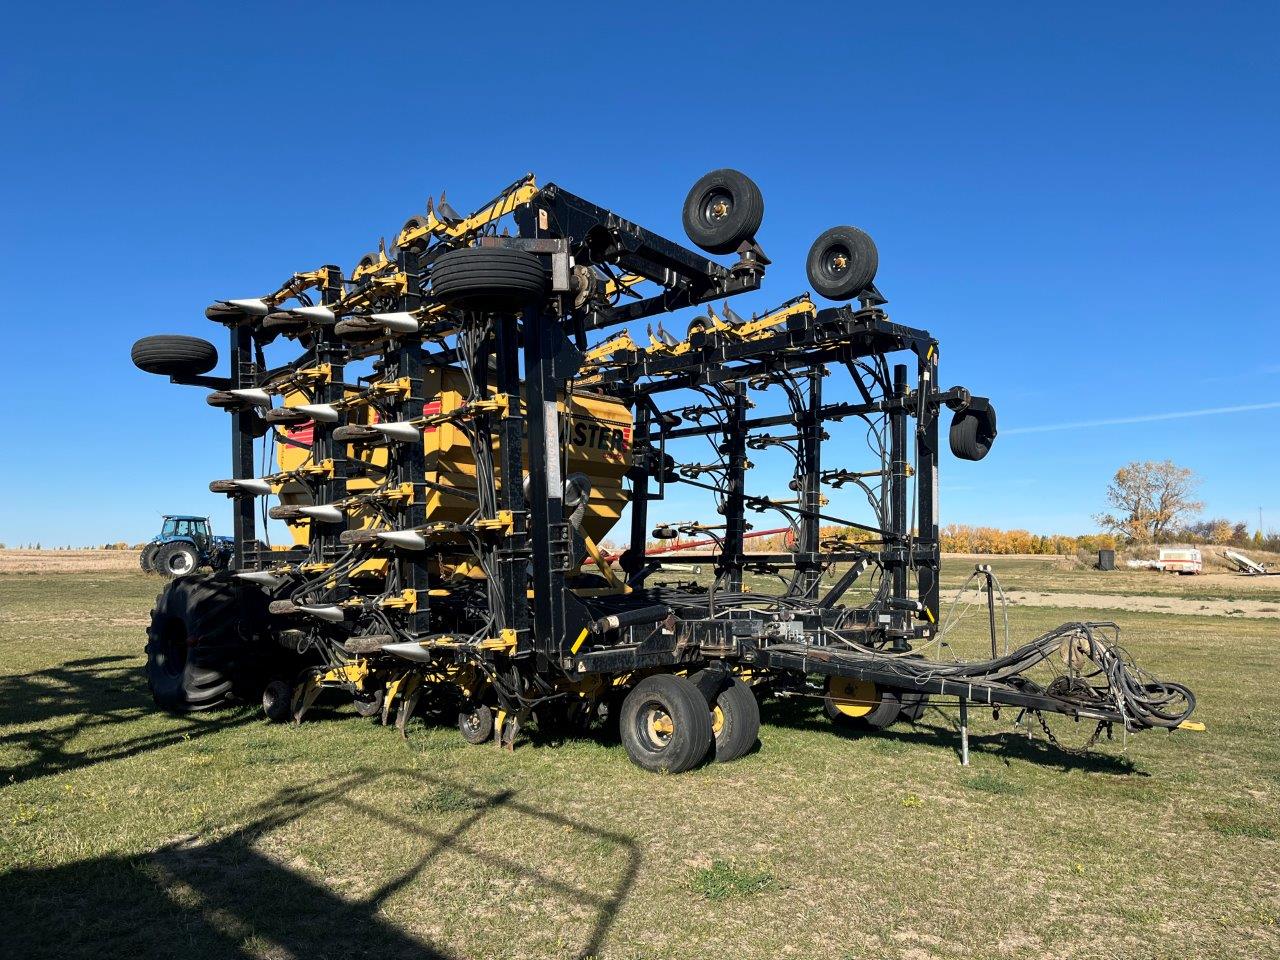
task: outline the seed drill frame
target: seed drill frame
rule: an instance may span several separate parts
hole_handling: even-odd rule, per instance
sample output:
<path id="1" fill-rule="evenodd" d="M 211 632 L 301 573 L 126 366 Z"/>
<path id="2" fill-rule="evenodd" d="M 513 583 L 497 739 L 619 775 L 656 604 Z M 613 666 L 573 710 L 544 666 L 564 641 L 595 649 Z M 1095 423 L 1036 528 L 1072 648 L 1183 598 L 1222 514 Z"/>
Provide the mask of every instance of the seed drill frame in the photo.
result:
<path id="1" fill-rule="evenodd" d="M 325 685 L 378 694 L 385 721 L 398 696 L 402 723 L 419 696 L 448 687 L 470 703 L 484 695 L 498 713 L 498 740 L 509 742 L 524 717 L 575 704 L 598 717 L 597 705 L 655 675 L 687 676 L 715 710 L 719 691 L 744 679 L 760 694 L 827 693 L 829 713 L 863 717 L 894 696 L 907 708 L 929 696 L 1068 715 L 1131 729 L 1181 724 L 1194 701 L 1176 685 L 1151 684 L 1107 638 L 1108 625 L 1071 624 L 1004 657 L 993 659 L 963 670 L 912 654 L 938 634 L 940 615 L 938 493 L 941 410 L 952 410 L 952 452 L 980 460 L 995 438 L 995 410 L 963 388 L 940 388 L 938 343 L 927 331 L 891 322 L 874 284 L 875 248 L 859 231 L 824 234 L 809 255 L 814 289 L 854 302 L 822 307 L 806 294 L 745 320 L 723 301 L 759 289 L 770 262 L 753 237 L 759 219 L 706 246 L 734 252 L 730 265 L 680 245 L 552 184 L 539 187 L 530 175 L 466 218 L 444 203 L 405 223 L 392 250 L 366 256 L 348 279 L 333 265 L 296 275 L 266 297 L 218 302 L 207 313 L 228 330 L 229 377 L 170 370 L 175 381 L 214 389 L 210 402 L 231 412 L 232 476 L 210 486 L 233 500 L 236 577 L 273 599 L 257 642 L 285 643 L 306 669 L 292 684 L 290 711 L 297 719 Z M 673 483 L 703 490 L 718 503 L 718 523 L 681 525 L 715 540 L 713 587 L 672 584 L 662 570 L 682 558 L 646 553 L 648 539 L 675 531 L 652 513 Z M 592 480 L 570 471 L 565 450 L 574 444 L 596 446 L 624 459 L 629 487 L 629 546 L 613 565 L 581 524 Z M 425 477 L 423 434 L 447 422 L 467 432 L 478 461 L 474 511 L 466 522 L 434 523 L 425 506 L 435 486 Z M 266 549 L 257 499 L 289 483 L 306 488 L 309 506 L 276 509 L 310 528 L 306 547 Z M 546 283 L 539 296 L 457 289 L 491 268 L 502 249 L 537 259 Z M 828 425 L 863 420 L 879 442 L 880 462 L 858 472 L 823 459 Z M 310 459 L 294 472 L 258 477 L 254 441 L 272 431 L 282 443 L 302 419 L 310 420 Z M 705 229 L 751 205 L 753 183 L 720 179 L 685 206 Z M 749 490 L 750 455 L 759 450 L 786 450 L 796 461 L 788 497 Z M 575 394 L 611 397 L 632 412 L 630 430 L 574 420 L 565 408 Z M 466 370 L 471 394 L 459 408 L 442 412 L 426 385 L 427 371 L 443 368 Z M 859 523 L 829 513 L 823 487 L 850 485 L 865 492 L 876 522 Z M 717 301 L 678 338 L 659 327 L 640 345 L 628 325 Z M 748 551 L 753 517 L 780 515 L 792 533 L 782 551 Z M 263 347 L 282 335 L 299 341 L 301 356 L 268 370 Z M 1029 682 L 1025 670 L 1060 657 L 1068 665 L 1056 686 Z M 441 554 L 469 552 L 480 578 L 442 574 Z M 748 591 L 744 574 L 779 574 L 785 586 L 777 595 Z M 846 602 L 854 582 L 879 573 L 878 588 L 865 605 Z M 758 390 L 786 398 L 786 411 L 752 415 Z M 711 440 L 711 464 L 679 459 L 677 454 L 699 439 Z M 376 357 L 375 372 L 349 384 L 350 364 Z M 452 255 L 455 265 L 449 293 L 440 280 Z M 369 450 L 386 448 L 385 465 L 374 468 Z M 850 288 L 848 270 L 868 267 L 868 271 Z M 292 406 L 271 408 L 273 397 L 292 396 Z"/>

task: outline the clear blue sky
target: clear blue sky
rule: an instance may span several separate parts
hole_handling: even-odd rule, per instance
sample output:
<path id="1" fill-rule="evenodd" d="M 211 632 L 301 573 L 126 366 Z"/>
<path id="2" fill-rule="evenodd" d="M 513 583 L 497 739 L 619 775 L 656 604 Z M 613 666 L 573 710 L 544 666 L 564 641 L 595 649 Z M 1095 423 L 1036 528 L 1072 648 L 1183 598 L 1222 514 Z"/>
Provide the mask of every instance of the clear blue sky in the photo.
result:
<path id="1" fill-rule="evenodd" d="M 445 186 L 455 207 L 469 208 L 530 169 L 678 239 L 680 202 L 693 179 L 712 167 L 737 166 L 761 184 L 768 208 L 760 240 L 775 262 L 763 291 L 737 309 L 762 309 L 804 290 L 803 257 L 813 237 L 835 222 L 860 224 L 877 239 L 892 318 L 928 329 L 942 341 L 943 379 L 994 397 L 1005 433 L 984 463 L 943 462 L 943 520 L 1072 533 L 1090 531 L 1110 473 L 1127 460 L 1169 457 L 1200 472 L 1209 513 L 1280 528 L 1280 359 L 1276 291 L 1280 210 L 1280 9 L 1274 4 L 719 4 L 702 13 L 656 3 L 612 16 L 607 5 L 477 4 L 232 4 L 10 5 L 0 69 L 0 271 L 4 345 L 0 394 L 10 427 L 0 486 L 0 542 L 59 544 L 141 539 L 157 528 L 159 512 L 208 512 L 226 529 L 226 501 L 207 492 L 207 480 L 227 474 L 226 418 L 189 389 L 135 371 L 127 356 L 133 339 L 152 332 L 218 333 L 201 312 L 212 299 L 264 293 L 292 271 L 331 261 L 349 267 Z M 1244 411 L 1046 431 L 1027 428 L 1269 403 Z"/>

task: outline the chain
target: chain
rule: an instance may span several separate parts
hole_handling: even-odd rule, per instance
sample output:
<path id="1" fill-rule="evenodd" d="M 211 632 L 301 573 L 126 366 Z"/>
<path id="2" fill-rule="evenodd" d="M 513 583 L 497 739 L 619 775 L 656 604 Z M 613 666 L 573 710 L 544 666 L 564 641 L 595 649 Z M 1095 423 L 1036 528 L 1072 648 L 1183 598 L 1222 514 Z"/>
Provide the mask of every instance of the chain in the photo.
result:
<path id="1" fill-rule="evenodd" d="M 1057 749 L 1070 754 L 1082 755 L 1090 751 L 1098 741 L 1108 724 L 1106 720 L 1100 720 L 1088 740 L 1080 747 L 1076 748 L 1068 747 L 1060 742 L 1049 726 L 1041 710 L 1032 710 L 1036 717 L 1049 743 Z"/>

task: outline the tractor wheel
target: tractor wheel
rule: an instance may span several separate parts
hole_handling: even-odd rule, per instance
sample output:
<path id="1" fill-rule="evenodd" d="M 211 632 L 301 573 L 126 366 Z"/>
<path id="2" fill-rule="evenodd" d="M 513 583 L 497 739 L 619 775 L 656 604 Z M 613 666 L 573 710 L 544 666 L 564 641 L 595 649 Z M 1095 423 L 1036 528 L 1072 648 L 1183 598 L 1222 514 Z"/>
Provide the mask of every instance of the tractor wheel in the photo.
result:
<path id="1" fill-rule="evenodd" d="M 193 544 L 179 541 L 159 546 L 152 561 L 155 571 L 170 578 L 182 577 L 195 572 L 199 566 L 199 555 Z"/>
<path id="2" fill-rule="evenodd" d="M 214 345 L 200 338 L 182 335 L 157 335 L 143 338 L 135 342 L 131 350 L 131 358 L 136 367 L 148 373 L 179 377 L 196 376 L 206 373 L 217 365 L 218 355 Z"/>
<path id="3" fill-rule="evenodd" d="M 139 562 L 142 572 L 147 573 L 151 573 L 155 572 L 154 563 L 154 558 L 158 548 L 158 544 L 151 543 L 145 545 L 140 553 Z"/>
<path id="4" fill-rule="evenodd" d="M 751 687 L 736 676 L 730 685 L 720 692 L 712 707 L 712 728 L 714 740 L 714 759 L 718 762 L 725 762 L 737 759 L 749 752 L 756 744 L 760 727 L 760 717 L 759 706 Z"/>
<path id="5" fill-rule="evenodd" d="M 705 251 L 715 254 L 733 253 L 743 242 L 753 238 L 761 225 L 764 213 L 764 202 L 758 186 L 744 174 L 732 169 L 719 169 L 705 175 L 697 181 L 686 197 L 682 217 L 684 229 L 690 240 Z"/>
<path id="6" fill-rule="evenodd" d="M 847 301 L 864 292 L 873 283 L 878 267 L 878 251 L 870 236 L 856 227 L 837 226 L 822 233 L 810 248 L 806 266 L 808 279 L 816 292 L 825 298 L 837 301 Z"/>
<path id="7" fill-rule="evenodd" d="M 702 762 L 712 745 L 712 714 L 702 693 L 688 678 L 671 674 L 658 674 L 641 680 L 623 702 L 619 722 L 620 738 L 631 760 L 643 769 L 676 773 L 687 771 Z"/>
<path id="8" fill-rule="evenodd" d="M 480 704 L 465 707 L 458 713 L 458 724 L 460 732 L 467 743 L 474 745 L 479 745 L 486 742 L 492 737 L 494 730 L 494 717 L 491 708 L 486 705 Z"/>
<path id="9" fill-rule="evenodd" d="M 256 695 L 257 672 L 250 643 L 241 632 L 242 626 L 264 616 L 265 598 L 260 592 L 243 589 L 228 573 L 184 577 L 170 582 L 158 597 L 147 636 L 145 671 L 152 696 L 158 706 L 172 712 L 187 712 L 213 708 L 232 698 Z"/>
<path id="10" fill-rule="evenodd" d="M 524 250 L 502 247 L 473 247 L 454 250 L 442 254 L 432 265 L 432 293 L 440 302 L 484 310 L 517 310 L 546 296 L 548 284 L 547 272 L 538 256 Z"/>

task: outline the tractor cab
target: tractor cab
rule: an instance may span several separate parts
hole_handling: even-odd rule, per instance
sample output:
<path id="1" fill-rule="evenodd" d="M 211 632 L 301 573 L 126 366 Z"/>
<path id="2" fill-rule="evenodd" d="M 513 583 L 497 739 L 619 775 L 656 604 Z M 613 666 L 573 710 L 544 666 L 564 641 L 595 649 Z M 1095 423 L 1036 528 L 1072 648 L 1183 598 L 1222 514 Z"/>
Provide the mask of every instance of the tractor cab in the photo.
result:
<path id="1" fill-rule="evenodd" d="M 207 517 L 175 515 L 165 515 L 162 527 L 158 540 L 163 542 L 175 539 L 188 539 L 202 546 L 207 545 L 212 536 L 209 521 Z"/>

